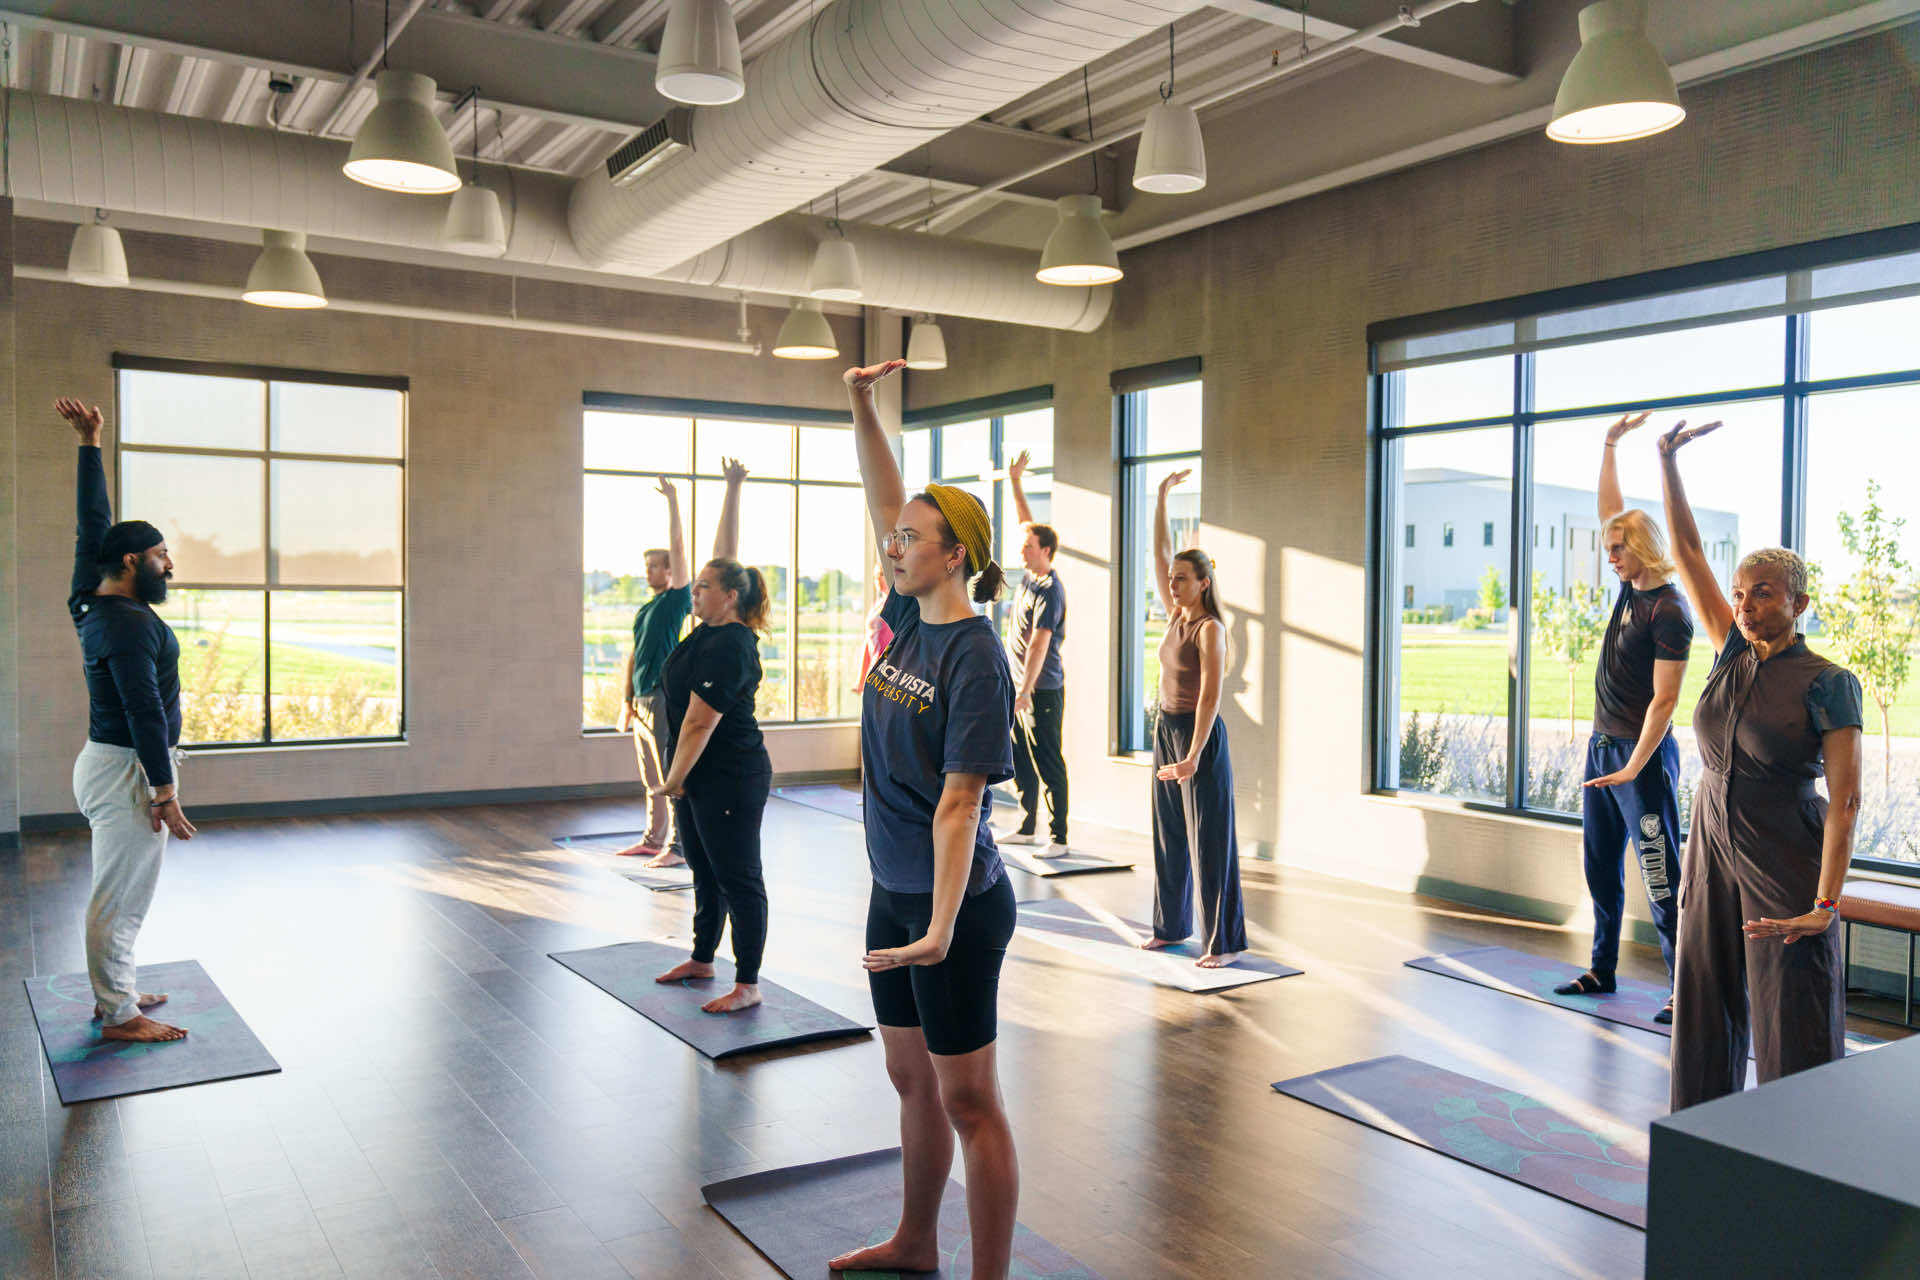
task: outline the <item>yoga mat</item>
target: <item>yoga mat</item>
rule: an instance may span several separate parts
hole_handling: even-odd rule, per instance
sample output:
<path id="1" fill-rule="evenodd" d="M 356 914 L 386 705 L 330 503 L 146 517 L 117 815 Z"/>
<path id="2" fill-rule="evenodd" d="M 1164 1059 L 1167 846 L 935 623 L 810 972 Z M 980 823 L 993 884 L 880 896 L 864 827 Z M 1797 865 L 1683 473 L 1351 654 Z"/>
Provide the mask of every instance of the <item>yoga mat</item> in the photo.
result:
<path id="1" fill-rule="evenodd" d="M 665 868 L 647 868 L 643 865 L 646 859 L 635 854 L 618 860 L 613 869 L 624 878 L 655 892 L 692 889 L 692 873 L 684 866 Z M 630 846 L 646 833 L 640 830 L 553 836 L 553 843 L 559 847 L 593 853 L 614 854 Z"/>
<path id="2" fill-rule="evenodd" d="M 1119 923 L 1137 936 L 1123 940 L 1107 922 L 1072 901 L 1060 899 L 1021 903 L 1018 909 L 1018 931 L 1036 940 L 1154 983 L 1192 992 L 1216 991 L 1296 975 L 1303 971 L 1252 953 L 1244 953 L 1230 967 L 1203 970 L 1192 962 L 1204 953 L 1202 947 L 1192 940 L 1157 951 L 1143 951 L 1138 944 L 1152 934 L 1150 926 L 1122 918 Z"/>
<path id="3" fill-rule="evenodd" d="M 893 1235 L 902 1206 L 900 1151 L 896 1148 L 805 1165 L 759 1172 L 703 1186 L 705 1200 L 787 1277 L 804 1280 L 829 1277 L 827 1262 L 841 1253 L 884 1242 Z M 970 1239 L 964 1189 L 949 1179 L 941 1204 L 939 1223 L 940 1269 L 934 1272 L 854 1271 L 837 1274 L 869 1280 L 887 1280 L 912 1275 L 957 1280 L 972 1275 Z M 1097 1272 L 1023 1226 L 1015 1224 L 1011 1275 L 1026 1280 L 1101 1280 Z"/>
<path id="4" fill-rule="evenodd" d="M 1667 988 L 1618 975 L 1615 994 L 1560 996 L 1552 989 L 1578 975 L 1577 962 L 1550 959 L 1502 947 L 1491 946 L 1419 958 L 1405 962 L 1408 967 L 1452 977 L 1487 988 L 1539 1001 L 1615 1023 L 1670 1037 L 1672 1027 L 1652 1021 L 1668 994 Z M 1847 1033 L 1848 1052 L 1858 1052 L 1886 1043 L 1870 1036 Z"/>
<path id="5" fill-rule="evenodd" d="M 773 796 L 857 822 L 864 822 L 863 801 L 861 791 L 834 784 L 773 788 Z"/>
<path id="6" fill-rule="evenodd" d="M 196 960 L 138 966 L 137 986 L 140 991 L 168 994 L 168 1002 L 149 1011 L 153 1018 L 188 1030 L 185 1040 L 142 1044 L 101 1040 L 99 1022 L 92 1020 L 94 997 L 85 972 L 24 979 L 32 1009 L 59 1096 L 65 1105 L 181 1086 L 276 1072 L 281 1069 Z"/>
<path id="7" fill-rule="evenodd" d="M 1595 1130 L 1527 1096 L 1397 1054 L 1272 1084 L 1279 1092 L 1642 1229 L 1646 1223 L 1648 1138 L 1629 1129 Z"/>
<path id="8" fill-rule="evenodd" d="M 1035 850 L 1045 846 L 1027 846 L 1002 842 L 998 844 L 999 852 L 1006 863 L 1030 874 L 1045 878 L 1105 871 L 1130 870 L 1134 864 L 1130 861 L 1117 861 L 1078 851 L 1072 851 L 1060 857 L 1043 859 L 1035 856 Z"/>
<path id="9" fill-rule="evenodd" d="M 760 984 L 763 1004 L 733 1014 L 708 1014 L 700 1006 L 733 986 L 731 962 L 717 957 L 715 978 L 656 984 L 655 976 L 688 958 L 687 947 L 657 942 L 630 942 L 582 950 L 550 953 L 550 957 L 712 1059 L 823 1039 L 867 1035 L 872 1024 L 854 1022 L 764 978 Z"/>

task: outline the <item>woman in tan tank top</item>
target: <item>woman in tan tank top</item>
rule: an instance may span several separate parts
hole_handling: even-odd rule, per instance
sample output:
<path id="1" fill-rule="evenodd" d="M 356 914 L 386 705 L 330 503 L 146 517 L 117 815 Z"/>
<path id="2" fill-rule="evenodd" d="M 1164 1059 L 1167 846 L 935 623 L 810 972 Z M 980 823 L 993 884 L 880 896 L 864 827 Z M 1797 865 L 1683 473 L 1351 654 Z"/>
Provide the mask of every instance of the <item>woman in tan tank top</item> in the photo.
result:
<path id="1" fill-rule="evenodd" d="M 1237 854 L 1233 775 L 1225 728 L 1218 716 L 1227 644 L 1210 558 L 1196 547 L 1173 553 L 1167 493 L 1191 473 L 1183 470 L 1168 474 L 1159 487 L 1154 529 L 1155 581 L 1170 623 L 1160 648 L 1161 688 L 1154 749 L 1153 818 L 1156 877 L 1153 937 L 1141 945 L 1151 950 L 1173 947 L 1192 936 L 1193 869 L 1197 863 L 1204 947 L 1195 964 L 1209 969 L 1230 965 L 1247 946 Z"/>

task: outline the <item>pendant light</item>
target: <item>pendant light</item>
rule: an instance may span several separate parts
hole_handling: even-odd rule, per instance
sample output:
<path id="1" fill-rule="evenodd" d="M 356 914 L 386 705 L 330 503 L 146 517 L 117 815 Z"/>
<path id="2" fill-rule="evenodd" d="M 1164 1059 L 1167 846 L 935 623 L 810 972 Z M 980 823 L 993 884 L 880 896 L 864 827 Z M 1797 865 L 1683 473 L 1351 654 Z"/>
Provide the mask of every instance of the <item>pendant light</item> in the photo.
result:
<path id="1" fill-rule="evenodd" d="M 447 194 L 461 187 L 450 142 L 432 110 L 436 89 L 435 81 L 426 75 L 385 69 L 383 49 L 383 68 L 374 78 L 377 104 L 359 128 L 343 170 L 348 177 L 370 187 L 410 194 Z"/>
<path id="2" fill-rule="evenodd" d="M 1036 279 L 1043 283 L 1066 286 L 1086 286 L 1113 283 L 1123 277 L 1115 249 L 1101 222 L 1101 202 L 1098 193 L 1097 153 L 1090 153 L 1093 169 L 1095 194 L 1061 196 L 1057 202 L 1059 218 L 1042 251 Z M 1089 79 L 1083 66 L 1083 82 L 1090 142 L 1094 136 Z"/>
<path id="3" fill-rule="evenodd" d="M 775 339 L 771 354 L 778 358 L 814 360 L 838 357 L 837 341 L 817 299 L 796 298 Z"/>
<path id="4" fill-rule="evenodd" d="M 671 100 L 697 106 L 726 105 L 744 96 L 744 78 L 737 30 L 728 0 L 672 0 L 660 43 L 655 76 L 655 90 Z"/>
<path id="5" fill-rule="evenodd" d="M 245 302 L 274 308 L 305 309 L 325 307 L 326 299 L 320 277 L 305 252 L 305 233 L 265 229 L 262 233 L 263 248 L 249 274 L 242 297 Z"/>
<path id="6" fill-rule="evenodd" d="M 928 371 L 945 369 L 948 363 L 943 333 L 931 315 L 922 314 L 915 317 L 907 346 L 905 359 L 907 369 Z"/>
<path id="7" fill-rule="evenodd" d="M 76 226 L 67 262 L 66 277 L 70 282 L 89 286 L 114 287 L 126 286 L 129 282 L 129 274 L 122 239 L 117 229 L 105 224 L 105 210 L 96 210 L 96 221 Z"/>
<path id="8" fill-rule="evenodd" d="M 1679 124 L 1685 116 L 1670 69 L 1646 35 L 1647 0 L 1600 0 L 1579 11 L 1581 46 L 1561 79 L 1547 133 L 1555 141 L 1577 144 L 1600 144 L 1638 139 L 1661 133 Z"/>
<path id="9" fill-rule="evenodd" d="M 480 129 L 477 88 L 469 92 L 473 112 L 472 180 L 453 195 L 443 228 L 443 245 L 452 251 L 472 256 L 499 257 L 505 253 L 507 246 L 505 226 L 497 194 L 492 190 L 479 185 L 478 137 Z"/>
<path id="10" fill-rule="evenodd" d="M 1159 87 L 1160 101 L 1149 109 L 1136 155 L 1132 186 L 1144 192 L 1167 194 L 1189 193 L 1206 186 L 1206 166 L 1203 138 L 1196 110 L 1190 106 L 1171 102 L 1174 86 L 1174 28 L 1169 24 L 1169 79 Z"/>
<path id="11" fill-rule="evenodd" d="M 811 262 L 807 279 L 807 291 L 810 297 L 817 299 L 843 301 L 859 301 L 864 294 L 858 257 L 854 245 L 846 239 L 838 214 L 838 190 L 834 194 L 834 213 L 827 226 L 832 235 L 818 244 Z"/>

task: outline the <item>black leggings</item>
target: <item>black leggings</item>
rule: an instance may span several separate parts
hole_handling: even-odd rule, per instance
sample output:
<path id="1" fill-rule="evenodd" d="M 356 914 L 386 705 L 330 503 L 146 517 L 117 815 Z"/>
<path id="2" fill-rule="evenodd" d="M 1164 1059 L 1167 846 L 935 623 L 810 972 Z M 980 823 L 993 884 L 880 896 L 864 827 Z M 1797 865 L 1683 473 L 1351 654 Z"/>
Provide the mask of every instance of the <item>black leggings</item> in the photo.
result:
<path id="1" fill-rule="evenodd" d="M 963 900 L 955 922 L 953 940 L 945 960 L 938 964 L 911 966 L 868 974 L 877 1022 L 884 1026 L 921 1028 L 931 1054 L 961 1055 L 993 1043 L 997 1034 L 997 992 L 1000 969 L 1015 929 L 1017 902 L 1004 874 L 993 886 Z M 930 921 L 933 894 L 892 893 L 876 883 L 872 888 L 865 940 L 868 950 L 902 947 L 924 936 Z"/>
<path id="2" fill-rule="evenodd" d="M 689 787 L 686 795 L 674 801 L 676 823 L 684 857 L 693 876 L 695 901 L 693 960 L 706 964 L 713 961 L 724 922 L 731 920 L 737 984 L 757 984 L 767 931 L 768 905 L 761 864 L 761 821 L 770 790 L 771 772 L 735 779 L 704 780 Z"/>

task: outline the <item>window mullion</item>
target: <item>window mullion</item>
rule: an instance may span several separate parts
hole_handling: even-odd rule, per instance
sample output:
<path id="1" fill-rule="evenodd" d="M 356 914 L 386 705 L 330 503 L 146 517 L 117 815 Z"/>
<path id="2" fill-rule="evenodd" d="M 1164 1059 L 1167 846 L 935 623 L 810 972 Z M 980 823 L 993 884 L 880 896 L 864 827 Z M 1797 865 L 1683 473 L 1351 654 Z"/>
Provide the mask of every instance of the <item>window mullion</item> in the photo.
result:
<path id="1" fill-rule="evenodd" d="M 1516 411 L 1512 445 L 1511 529 L 1508 705 L 1509 711 L 1507 802 L 1509 809 L 1526 808 L 1530 724 L 1530 655 L 1532 587 L 1532 491 L 1534 380 L 1534 357 L 1529 351 L 1515 355 L 1514 400 Z"/>

